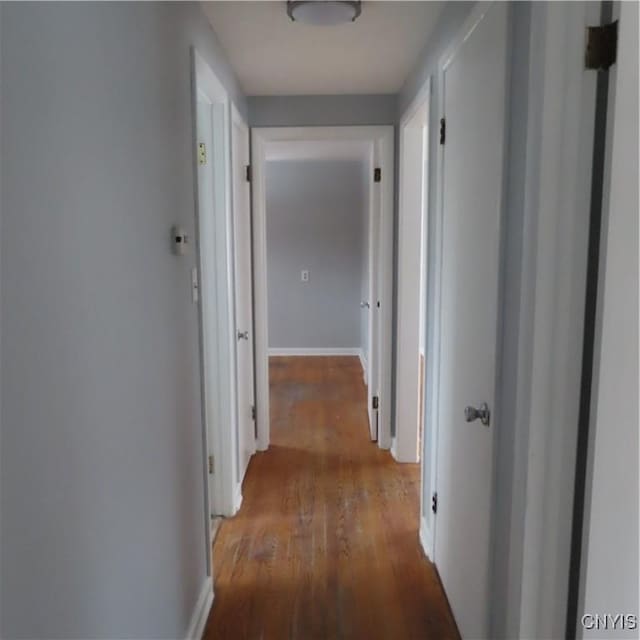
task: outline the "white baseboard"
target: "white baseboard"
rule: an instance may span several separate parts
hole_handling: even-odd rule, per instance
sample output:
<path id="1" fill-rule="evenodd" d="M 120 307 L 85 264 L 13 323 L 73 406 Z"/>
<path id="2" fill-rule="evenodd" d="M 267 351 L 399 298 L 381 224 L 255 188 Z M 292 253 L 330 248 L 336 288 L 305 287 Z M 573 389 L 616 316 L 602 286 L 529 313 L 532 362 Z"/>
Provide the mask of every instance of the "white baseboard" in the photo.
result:
<path id="1" fill-rule="evenodd" d="M 242 484 L 237 482 L 236 489 L 234 495 L 234 514 L 240 510 L 242 503 L 243 499 L 242 490 Z"/>
<path id="2" fill-rule="evenodd" d="M 433 547 L 433 542 L 427 527 L 426 520 L 424 516 L 420 516 L 420 521 L 419 538 L 422 549 L 425 555 L 429 560 L 433 562 L 433 558 L 431 556 L 431 551 Z"/>
<path id="3" fill-rule="evenodd" d="M 391 452 L 392 456 L 396 462 L 402 464 L 407 463 L 412 464 L 416 464 L 420 462 L 419 458 L 415 455 L 404 455 L 407 453 L 405 451 L 401 452 L 398 448 L 398 442 L 397 437 L 393 437 L 391 445 Z"/>
<path id="4" fill-rule="evenodd" d="M 363 371 L 363 376 L 364 384 L 367 385 L 368 383 L 368 375 L 367 377 L 368 369 L 368 364 L 366 359 L 364 353 L 363 349 L 359 349 L 358 354 Z"/>
<path id="5" fill-rule="evenodd" d="M 268 352 L 269 356 L 359 356 L 360 348 L 269 348 Z"/>
<path id="6" fill-rule="evenodd" d="M 192 614 L 188 629 L 185 638 L 187 640 L 201 640 L 204 630 L 213 602 L 214 597 L 211 577 L 207 577 L 204 582 L 199 596 Z"/>
<path id="7" fill-rule="evenodd" d="M 390 452 L 393 458 L 396 462 L 400 462 L 398 459 L 397 451 L 396 446 L 397 441 L 396 437 L 392 437 L 390 449 Z"/>

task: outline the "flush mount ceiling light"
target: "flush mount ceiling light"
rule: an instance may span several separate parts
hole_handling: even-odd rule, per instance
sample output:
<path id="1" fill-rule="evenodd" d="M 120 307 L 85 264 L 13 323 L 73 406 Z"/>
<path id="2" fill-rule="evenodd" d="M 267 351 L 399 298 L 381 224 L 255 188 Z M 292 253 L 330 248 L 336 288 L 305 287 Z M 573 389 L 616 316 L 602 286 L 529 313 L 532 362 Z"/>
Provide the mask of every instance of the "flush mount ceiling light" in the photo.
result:
<path id="1" fill-rule="evenodd" d="M 321 26 L 333 26 L 350 22 L 354 22 L 361 12 L 361 0 L 287 0 L 287 13 L 292 21 Z"/>

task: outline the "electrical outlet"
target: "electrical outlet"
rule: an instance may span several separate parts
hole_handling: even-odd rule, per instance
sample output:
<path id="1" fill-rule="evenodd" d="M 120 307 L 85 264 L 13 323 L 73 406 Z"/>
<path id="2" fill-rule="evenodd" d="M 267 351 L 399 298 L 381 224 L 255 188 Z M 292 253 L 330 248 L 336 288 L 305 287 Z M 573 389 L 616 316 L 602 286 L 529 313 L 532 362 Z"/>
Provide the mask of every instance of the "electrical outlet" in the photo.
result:
<path id="1" fill-rule="evenodd" d="M 309 271 L 307 270 L 302 270 L 301 273 L 301 281 L 304 282 L 308 282 L 309 280 Z"/>

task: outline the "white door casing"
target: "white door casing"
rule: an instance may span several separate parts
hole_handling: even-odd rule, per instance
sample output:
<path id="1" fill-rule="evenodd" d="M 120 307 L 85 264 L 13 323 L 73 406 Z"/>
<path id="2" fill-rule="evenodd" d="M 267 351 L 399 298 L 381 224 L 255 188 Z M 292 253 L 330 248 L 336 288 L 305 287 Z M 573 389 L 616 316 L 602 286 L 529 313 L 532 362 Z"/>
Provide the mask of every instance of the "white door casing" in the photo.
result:
<path id="1" fill-rule="evenodd" d="M 253 298 L 252 254 L 250 196 L 250 184 L 247 178 L 246 171 L 249 164 L 249 133 L 248 128 L 235 107 L 232 110 L 232 155 L 235 285 L 237 383 L 238 415 L 237 443 L 238 461 L 236 483 L 236 506 L 239 506 L 241 486 L 249 461 L 255 450 L 255 440 L 254 421 L 252 413 L 254 405 Z"/>
<path id="2" fill-rule="evenodd" d="M 398 236 L 398 303 L 396 341 L 396 375 L 395 440 L 392 451 L 399 462 L 417 463 L 420 459 L 419 447 L 421 390 L 420 381 L 420 351 L 425 281 L 423 280 L 426 244 L 425 229 L 426 210 L 428 199 L 428 135 L 430 83 L 427 82 L 401 120 L 400 139 L 400 180 Z"/>
<path id="3" fill-rule="evenodd" d="M 236 421 L 234 272 L 231 197 L 230 101 L 227 92 L 204 59 L 192 48 L 193 98 L 195 123 L 194 132 L 194 164 L 196 168 L 196 242 L 199 288 L 201 379 L 201 390 L 203 433 L 203 472 L 205 479 L 205 516 L 207 535 L 207 554 L 210 553 L 210 523 L 212 515 L 233 515 L 237 456 L 234 433 Z M 213 473 L 209 473 L 209 456 L 213 456 Z M 204 157 L 200 155 L 199 143 L 204 143 Z"/>
<path id="4" fill-rule="evenodd" d="M 435 561 L 462 636 L 481 638 L 488 635 L 490 547 L 495 424 L 493 418 L 487 427 L 479 420 L 465 422 L 465 406 L 479 407 L 486 402 L 491 412 L 495 409 L 501 216 L 502 212 L 506 79 L 507 5 L 497 2 L 482 6 L 460 40 L 456 41 L 441 63 L 442 114 L 446 119 L 446 140 L 441 149 L 441 242 L 438 398 L 437 471 L 438 510 L 435 520 Z"/>
<path id="5" fill-rule="evenodd" d="M 207 308 L 213 292 L 204 292 L 202 288 L 210 283 L 201 274 L 209 271 L 210 256 L 204 251 L 200 261 L 199 296 L 203 320 L 201 329 L 203 354 L 203 388 L 210 387 L 209 382 L 213 374 L 209 372 L 208 364 L 210 357 L 215 357 L 215 338 L 212 334 L 213 325 L 205 326 L 204 316 L 211 317 L 211 309 Z M 208 394 L 204 391 L 203 406 L 203 415 L 206 429 L 207 481 L 209 493 L 208 515 L 214 514 L 216 510 L 216 500 L 217 488 L 215 482 L 215 476 L 208 471 L 209 462 L 207 457 L 214 455 L 215 439 L 212 426 L 214 410 L 212 392 Z M 206 149 L 211 150 L 213 145 L 213 105 L 202 92 L 199 92 L 196 108 L 197 126 L 197 145 L 204 144 Z M 209 213 L 210 205 L 214 202 L 213 189 L 213 177 L 209 167 L 198 160 L 198 190 L 199 210 L 200 214 Z M 212 216 L 204 214 L 198 225 L 199 240 L 200 246 L 204 249 L 207 240 L 211 238 L 213 231 L 209 226 Z"/>
<path id="6" fill-rule="evenodd" d="M 371 240 L 376 254 L 371 259 L 375 267 L 370 273 L 370 316 L 369 333 L 375 345 L 368 356 L 368 380 L 371 391 L 378 389 L 379 405 L 377 420 L 379 448 L 389 449 L 391 445 L 391 374 L 393 275 L 394 136 L 392 126 L 341 126 L 335 127 L 277 127 L 252 129 L 251 146 L 252 170 L 254 297 L 256 406 L 257 414 L 257 449 L 264 450 L 268 449 L 270 439 L 269 408 L 267 259 L 266 239 L 265 167 L 269 149 L 289 143 L 315 143 L 371 142 L 373 149 L 373 164 L 382 170 L 382 180 L 370 191 L 372 218 L 379 217 Z"/>

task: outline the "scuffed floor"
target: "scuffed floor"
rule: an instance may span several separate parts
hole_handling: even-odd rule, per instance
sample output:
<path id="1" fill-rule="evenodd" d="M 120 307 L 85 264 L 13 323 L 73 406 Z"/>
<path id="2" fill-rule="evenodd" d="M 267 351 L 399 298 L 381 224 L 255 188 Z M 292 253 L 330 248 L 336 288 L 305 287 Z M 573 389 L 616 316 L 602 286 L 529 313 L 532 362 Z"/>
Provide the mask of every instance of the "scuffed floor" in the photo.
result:
<path id="1" fill-rule="evenodd" d="M 223 522 L 214 547 L 215 602 L 203 636 L 208 640 L 265 639 L 443 639 L 459 637 L 433 566 L 423 555 L 418 541 L 419 465 L 400 465 L 368 439 L 366 396 L 359 359 L 352 357 L 278 357 L 270 360 L 271 398 L 271 445 L 268 451 L 253 456 L 243 487 L 244 503 L 237 516 Z"/>

